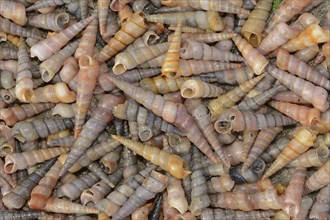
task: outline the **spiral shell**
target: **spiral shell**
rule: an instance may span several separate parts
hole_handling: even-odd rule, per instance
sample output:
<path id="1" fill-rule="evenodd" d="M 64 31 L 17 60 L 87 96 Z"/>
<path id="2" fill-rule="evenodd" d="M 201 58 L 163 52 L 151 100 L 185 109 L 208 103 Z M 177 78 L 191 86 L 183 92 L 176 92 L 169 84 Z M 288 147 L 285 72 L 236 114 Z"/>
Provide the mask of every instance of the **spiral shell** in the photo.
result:
<path id="1" fill-rule="evenodd" d="M 311 209 L 309 216 L 311 218 L 321 219 L 325 219 L 327 218 L 327 214 L 329 209 L 329 205 L 330 201 L 329 200 L 330 196 L 329 191 L 330 193 L 330 186 L 328 183 L 328 185 L 321 189 L 317 195 L 316 200 Z"/>
<path id="2" fill-rule="evenodd" d="M 330 171 L 330 161 L 328 158 L 328 160 L 325 164 L 309 177 L 306 181 L 306 191 L 308 192 L 312 192 L 317 190 L 329 184 L 330 182 L 329 169 Z"/>
<path id="3" fill-rule="evenodd" d="M 211 97 L 216 97 L 222 94 L 223 92 L 222 88 L 220 87 L 215 86 L 211 84 L 206 83 L 200 80 L 195 79 L 191 79 L 186 81 L 181 85 L 181 89 L 180 87 L 182 97 L 187 98 L 192 98 Z"/>
<path id="4" fill-rule="evenodd" d="M 17 24 L 21 26 L 23 26 L 26 24 L 27 20 L 26 13 L 24 5 L 18 2 L 14 2 L 5 0 L 2 0 L 0 3 L 0 15 L 3 16 L 3 17 L 11 20 Z"/>
<path id="5" fill-rule="evenodd" d="M 28 24 L 35 27 L 55 31 L 60 31 L 64 29 L 68 25 L 69 19 L 69 14 L 65 13 L 49 13 L 47 14 L 37 14 L 33 15 L 28 18 Z"/>

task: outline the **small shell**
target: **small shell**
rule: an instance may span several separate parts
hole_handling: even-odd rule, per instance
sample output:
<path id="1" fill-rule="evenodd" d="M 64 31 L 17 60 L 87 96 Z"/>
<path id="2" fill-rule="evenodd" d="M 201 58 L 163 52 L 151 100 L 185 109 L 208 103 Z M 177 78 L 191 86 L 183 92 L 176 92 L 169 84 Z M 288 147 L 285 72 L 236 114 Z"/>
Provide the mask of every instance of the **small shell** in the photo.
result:
<path id="1" fill-rule="evenodd" d="M 290 163 L 288 166 L 299 167 L 310 167 L 314 166 L 317 167 L 321 167 L 326 161 L 329 156 L 329 149 L 325 146 L 320 146 L 320 147 L 308 150 L 308 151 L 301 155 Z"/>
<path id="2" fill-rule="evenodd" d="M 26 13 L 24 5 L 18 2 L 4 0 L 0 2 L 0 15 L 3 16 L 3 17 L 11 20 L 17 24 L 21 26 L 23 26 L 26 24 L 27 20 Z"/>
<path id="3" fill-rule="evenodd" d="M 330 170 L 330 159 L 328 159 L 328 160 L 325 164 L 309 177 L 306 181 L 306 191 L 308 192 L 312 192 L 317 190 L 329 184 L 330 182 L 330 178 L 329 174 Z"/>
<path id="4" fill-rule="evenodd" d="M 315 203 L 313 205 L 309 215 L 309 218 L 315 219 L 315 218 L 320 220 L 323 219 L 327 219 L 327 215 L 328 215 L 330 200 L 329 202 L 330 194 L 330 186 L 328 183 L 328 185 L 321 189 L 317 195 Z"/>
<path id="5" fill-rule="evenodd" d="M 200 80 L 195 79 L 191 79 L 186 81 L 181 85 L 181 89 L 180 87 L 182 97 L 192 99 L 190 98 L 195 98 L 216 97 L 222 94 L 223 92 L 222 88 L 208 83 L 206 83 Z"/>
<path id="6" fill-rule="evenodd" d="M 64 29 L 68 25 L 69 19 L 69 14 L 65 13 L 50 13 L 46 14 L 36 14 L 29 17 L 28 22 L 29 25 L 39 28 L 41 28 L 54 31 L 60 31 Z"/>

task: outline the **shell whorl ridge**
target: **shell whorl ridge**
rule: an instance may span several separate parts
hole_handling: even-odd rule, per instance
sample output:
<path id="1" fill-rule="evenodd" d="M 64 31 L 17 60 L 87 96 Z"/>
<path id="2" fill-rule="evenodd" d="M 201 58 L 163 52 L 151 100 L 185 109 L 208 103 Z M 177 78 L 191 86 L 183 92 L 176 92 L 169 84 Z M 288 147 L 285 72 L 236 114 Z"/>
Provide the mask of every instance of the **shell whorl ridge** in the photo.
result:
<path id="1" fill-rule="evenodd" d="M 330 211 L 330 97 L 330 16 L 329 1 L 318 0 L 69 0 L 0 0 L 0 220 L 31 219 L 109 219 L 191 220 L 310 219 L 326 220 Z"/>

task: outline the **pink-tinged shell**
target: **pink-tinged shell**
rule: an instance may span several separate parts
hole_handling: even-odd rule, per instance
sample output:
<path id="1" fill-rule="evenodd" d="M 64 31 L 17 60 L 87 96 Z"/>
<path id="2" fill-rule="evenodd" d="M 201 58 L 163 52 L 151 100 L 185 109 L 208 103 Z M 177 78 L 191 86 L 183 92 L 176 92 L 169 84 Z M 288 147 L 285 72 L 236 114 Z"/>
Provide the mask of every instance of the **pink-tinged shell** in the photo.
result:
<path id="1" fill-rule="evenodd" d="M 168 202 L 170 206 L 176 209 L 182 214 L 184 214 L 188 209 L 188 203 L 185 197 L 184 191 L 181 184 L 181 181 L 173 177 L 169 177 L 169 180 L 167 188 L 168 198 Z"/>
<path id="2" fill-rule="evenodd" d="M 257 47 L 260 43 L 262 39 L 262 32 L 263 32 L 266 25 L 266 22 L 270 13 L 273 1 L 271 0 L 262 0 L 258 2 L 258 3 L 250 14 L 248 18 L 244 24 L 241 30 L 242 34 L 253 47 Z"/>
<path id="3" fill-rule="evenodd" d="M 322 112 L 325 112 L 329 107 L 329 103 L 327 100 L 328 96 L 328 92 L 323 88 L 315 85 L 301 78 L 292 75 L 282 70 L 278 69 L 274 66 L 272 65 L 268 65 L 267 67 L 267 71 L 274 77 L 284 85 L 292 91 L 303 98 L 305 100 L 313 104 L 314 107 L 318 109 Z"/>
<path id="4" fill-rule="evenodd" d="M 312 25 L 308 27 L 296 37 L 292 39 L 281 47 L 285 49 L 289 52 L 294 52 L 301 49 L 315 45 L 319 43 L 323 43 L 328 41 L 330 37 L 330 31 L 322 29 L 318 24 L 312 24 Z"/>
<path id="5" fill-rule="evenodd" d="M 298 76 L 304 79 L 307 79 L 308 81 L 320 86 L 324 87 L 325 89 L 330 90 L 330 80 L 329 80 L 310 66 L 293 55 L 291 55 L 285 50 L 281 48 L 279 48 L 276 52 L 276 64 L 280 69 L 289 71 L 290 73 Z"/>
<path id="6" fill-rule="evenodd" d="M 70 82 L 78 72 L 79 71 L 79 67 L 78 62 L 74 57 L 70 56 L 64 61 L 63 66 L 60 72 L 59 71 L 59 75 L 62 81 L 68 84 L 70 83 Z"/>
<path id="7" fill-rule="evenodd" d="M 301 98 L 301 97 L 297 95 L 292 91 L 283 91 L 276 94 L 276 95 L 271 98 L 274 100 L 279 101 L 292 103 L 297 104 L 308 105 L 309 103 Z"/>
<path id="8" fill-rule="evenodd" d="M 321 219 L 323 220 L 327 219 L 328 214 L 330 206 L 330 186 L 328 183 L 328 185 L 321 189 L 317 195 L 316 198 L 316 200 L 311 209 L 309 216 L 309 218 L 321 220 Z"/>
<path id="9" fill-rule="evenodd" d="M 220 87 L 216 86 L 212 84 L 206 83 L 200 80 L 196 79 L 189 79 L 182 84 L 180 89 L 182 97 L 191 99 L 192 98 L 199 98 L 212 97 L 216 97 L 222 94 L 224 90 Z"/>
<path id="10" fill-rule="evenodd" d="M 43 61 L 45 60 L 54 54 L 58 51 L 65 45 L 76 35 L 90 23 L 94 18 L 93 16 L 90 17 L 85 19 L 81 21 L 70 26 L 49 38 L 42 41 L 36 44 L 31 47 L 31 57 L 38 57 L 39 61 Z"/>
<path id="11" fill-rule="evenodd" d="M 288 1 L 284 1 L 284 3 L 280 5 L 279 9 L 277 10 L 268 22 L 267 27 L 266 25 L 265 33 L 267 34 L 273 29 L 275 25 L 281 22 L 286 22 L 290 20 L 297 14 L 303 10 L 303 8 L 304 8 L 313 2 L 312 0 L 302 0 L 298 1 L 292 0 L 286 0 Z"/>
<path id="12" fill-rule="evenodd" d="M 320 168 L 309 177 L 306 181 L 306 191 L 308 192 L 312 192 L 317 190 L 329 184 L 330 182 L 330 174 L 329 176 L 330 170 L 330 159 L 328 159 L 328 161 Z"/>
<path id="13" fill-rule="evenodd" d="M 131 17 L 127 19 L 127 21 L 123 23 L 121 29 L 109 40 L 107 45 L 100 51 L 96 58 L 100 61 L 105 61 L 109 59 L 125 48 L 126 46 L 130 44 L 137 38 L 142 35 L 146 31 L 148 27 L 145 20 L 144 15 L 142 12 L 135 12 Z"/>
<path id="14" fill-rule="evenodd" d="M 60 31 L 67 27 L 67 26 L 69 22 L 69 14 L 65 13 L 49 13 L 47 14 L 36 14 L 29 17 L 28 22 L 29 25 L 39 28 L 42 28 L 48 30 L 56 31 Z"/>
<path id="15" fill-rule="evenodd" d="M 80 204 L 74 203 L 68 200 L 62 199 L 60 199 L 56 197 L 52 197 L 50 198 L 49 198 L 46 205 L 43 210 L 48 211 L 46 212 L 65 213 L 69 214 L 71 213 L 90 214 L 96 214 L 100 212 L 96 209 L 96 208 L 84 206 Z"/>
<path id="16" fill-rule="evenodd" d="M 255 73 L 255 74 L 259 75 L 263 73 L 265 70 L 265 69 L 269 62 L 259 51 L 254 48 L 244 39 L 240 36 L 237 36 L 233 38 L 233 40 L 239 50 L 242 54 L 242 56 L 246 59 L 247 63 L 251 66 Z"/>
<path id="17" fill-rule="evenodd" d="M 306 174 L 306 168 L 302 167 L 298 167 L 295 171 L 291 179 L 287 188 L 286 189 L 284 196 L 284 202 L 283 206 L 284 206 L 283 210 L 290 216 L 295 218 L 298 214 L 300 209 L 300 204 L 302 200 L 303 190 L 304 192 L 304 186 Z"/>
<path id="18" fill-rule="evenodd" d="M 319 64 L 321 61 L 316 60 L 319 58 L 316 56 L 320 54 L 319 53 L 320 51 L 318 46 L 316 45 L 299 50 L 294 55 L 302 61 L 306 62 L 306 63 L 308 62 L 315 58 L 315 59 L 313 62 L 315 66 L 315 64 Z"/>
<path id="19" fill-rule="evenodd" d="M 319 24 L 320 22 L 319 18 L 310 13 L 304 13 L 300 15 L 298 19 L 291 24 L 291 25 L 296 27 L 301 30 L 303 30 L 313 24 Z"/>
<path id="20" fill-rule="evenodd" d="M 299 127 L 297 131 L 296 135 L 287 145 L 283 150 L 282 152 L 277 158 L 271 165 L 265 173 L 263 177 L 264 178 L 268 177 L 272 175 L 292 161 L 298 157 L 312 146 L 316 138 L 316 132 L 312 130 L 309 128 L 303 127 Z"/>
<path id="21" fill-rule="evenodd" d="M 3 16 L 3 17 L 11 20 L 17 24 L 21 26 L 23 26 L 26 24 L 27 20 L 26 13 L 24 5 L 18 2 L 4 0 L 0 2 L 0 15 Z"/>
<path id="22" fill-rule="evenodd" d="M 205 43 L 211 43 L 218 42 L 218 41 L 230 39 L 237 36 L 237 34 L 235 33 L 198 33 L 194 34 L 183 34 L 182 37 L 183 38 L 187 39 L 186 38 L 197 41 Z M 169 40 L 171 37 L 172 36 L 169 36 Z"/>
<path id="23" fill-rule="evenodd" d="M 302 125 L 311 126 L 315 125 L 316 122 L 320 121 L 321 114 L 319 110 L 314 108 L 310 108 L 302 105 L 298 105 L 290 103 L 277 101 L 270 101 L 269 104 L 271 106 L 277 110 L 290 117 L 302 124 Z"/>
<path id="24" fill-rule="evenodd" d="M 35 90 L 33 90 L 33 92 L 31 96 L 31 103 L 48 102 L 56 103 L 60 102 L 69 103 L 74 102 L 76 99 L 76 94 L 68 89 L 67 84 L 60 82 L 61 83 L 57 83 L 54 85 L 48 85 L 44 87 L 40 87 Z"/>
<path id="25" fill-rule="evenodd" d="M 283 45 L 289 40 L 296 37 L 299 33 L 299 30 L 295 28 L 290 26 L 283 22 L 279 22 L 274 28 L 261 42 L 257 49 L 261 54 L 265 55 Z"/>
<path id="26" fill-rule="evenodd" d="M 306 219 L 307 216 L 309 212 L 310 207 L 313 205 L 313 201 L 310 197 L 306 196 L 304 196 L 301 201 L 299 210 L 298 214 L 294 217 L 293 216 L 292 220 L 297 220 Z"/>

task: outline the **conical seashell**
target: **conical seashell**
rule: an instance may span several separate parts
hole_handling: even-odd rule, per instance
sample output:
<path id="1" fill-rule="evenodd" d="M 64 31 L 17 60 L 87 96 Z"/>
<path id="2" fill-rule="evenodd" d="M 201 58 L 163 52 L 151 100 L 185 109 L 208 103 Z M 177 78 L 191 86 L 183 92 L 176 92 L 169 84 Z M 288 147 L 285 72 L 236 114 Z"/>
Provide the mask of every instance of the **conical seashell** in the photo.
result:
<path id="1" fill-rule="evenodd" d="M 182 20 L 179 20 L 177 24 L 176 31 L 175 29 L 174 35 L 170 42 L 170 44 L 165 56 L 164 62 L 162 66 L 162 76 L 168 77 L 172 77 L 176 75 L 176 73 L 179 68 L 180 48 L 181 40 L 181 36 Z"/>
<path id="2" fill-rule="evenodd" d="M 296 167 L 294 174 L 293 174 L 288 186 L 286 189 L 283 202 L 284 202 L 283 207 L 284 205 L 283 210 L 290 216 L 295 217 L 298 215 L 300 208 L 300 204 L 302 200 L 302 197 L 304 188 L 306 172 L 306 168 L 302 167 L 298 167 L 297 169 Z"/>
<path id="3" fill-rule="evenodd" d="M 3 210 L 2 212 L 1 210 L 0 217 L 2 219 L 38 219 L 43 217 L 44 215 L 44 213 L 39 211 L 25 211 L 17 210 L 13 211 L 7 210 Z"/>
<path id="4" fill-rule="evenodd" d="M 97 78 L 99 74 L 99 66 L 96 60 L 86 55 L 82 55 L 79 60 L 79 65 L 80 69 L 77 75 L 78 81 L 77 93 L 76 104 L 76 110 L 75 121 L 74 134 L 75 140 L 79 135 L 82 129 L 90 104 L 93 95 L 93 91 L 95 87 Z"/>
<path id="5" fill-rule="evenodd" d="M 259 82 L 265 77 L 265 73 L 261 75 L 256 77 L 239 85 L 239 86 L 220 96 L 216 99 L 210 101 L 208 105 L 208 107 L 211 113 L 211 120 L 215 122 L 216 119 L 223 110 L 230 108 L 244 96 Z"/>
<path id="6" fill-rule="evenodd" d="M 265 162 L 270 163 L 274 161 L 278 156 L 284 148 L 289 142 L 290 140 L 288 137 L 284 136 L 280 138 L 279 138 L 272 143 L 260 156 L 260 158 L 264 160 Z"/>
<path id="7" fill-rule="evenodd" d="M 173 123 L 180 131 L 186 135 L 189 140 L 193 143 L 206 155 L 215 163 L 218 161 L 207 142 L 205 138 L 198 127 L 194 122 L 192 117 L 188 113 L 184 105 L 168 101 L 165 101 L 163 97 L 159 95 L 156 95 L 149 91 L 139 87 L 136 87 L 128 83 L 111 78 L 112 82 L 119 88 L 124 91 L 127 95 L 131 97 L 143 105 L 157 115 L 162 117 L 166 122 Z"/>
<path id="8" fill-rule="evenodd" d="M 317 121 L 320 121 L 320 118 L 321 114 L 319 110 L 314 108 L 310 108 L 302 105 L 298 105 L 290 103 L 275 101 L 270 101 L 269 104 L 271 106 L 277 110 L 290 117 L 301 123 L 303 125 L 310 126 L 314 125 Z"/>
<path id="9" fill-rule="evenodd" d="M 25 120 L 26 119 L 38 114 L 51 108 L 55 106 L 54 105 L 50 103 L 43 103 L 45 104 L 39 103 L 41 104 L 29 104 L 17 106 L 9 108 L 4 108 L 0 109 L 0 120 L 4 121 L 6 125 L 13 126 L 16 122 Z"/>
<path id="10" fill-rule="evenodd" d="M 0 17 L 0 27 L 3 32 L 14 35 L 25 37 L 27 37 L 39 40 L 43 39 L 43 37 L 41 36 L 33 30 L 24 28 L 14 23 L 13 23 L 7 19 Z"/>
<path id="11" fill-rule="evenodd" d="M 233 38 L 237 36 L 237 34 L 235 33 L 196 33 L 192 34 L 184 34 L 180 37 L 183 38 L 183 36 L 186 40 L 186 38 L 200 42 L 205 43 L 212 43 Z M 172 36 L 169 36 L 169 40 L 171 37 Z"/>
<path id="12" fill-rule="evenodd" d="M 184 163 L 183 159 L 178 156 L 174 154 L 170 154 L 166 152 L 150 146 L 144 145 L 140 143 L 131 141 L 131 140 L 123 138 L 123 137 L 112 135 L 113 138 L 135 152 L 136 153 L 144 157 L 157 165 L 158 165 L 163 169 L 171 173 L 174 177 L 182 179 L 183 178 L 187 176 L 190 172 L 183 169 L 183 163 Z"/>
<path id="13" fill-rule="evenodd" d="M 79 45 L 74 54 L 74 56 L 78 61 L 80 57 L 86 55 L 92 57 L 94 54 L 94 48 L 96 40 L 97 31 L 98 23 L 98 19 L 94 19 L 88 24 L 84 31 L 82 35 L 82 37 L 79 43 Z"/>
<path id="14" fill-rule="evenodd" d="M 159 44 L 148 46 L 137 48 L 126 52 L 122 52 L 116 55 L 115 59 L 115 63 L 113 67 L 113 73 L 117 75 L 122 74 L 128 70 L 135 68 L 137 66 L 162 54 L 168 49 L 169 44 L 167 43 L 163 43 Z"/>
<path id="15" fill-rule="evenodd" d="M 320 146 L 320 147 L 308 150 L 308 151 L 301 155 L 290 163 L 288 166 L 299 167 L 314 167 L 312 166 L 320 167 L 324 164 L 329 156 L 329 149 L 325 146 Z"/>
<path id="16" fill-rule="evenodd" d="M 5 161 L 4 169 L 6 173 L 13 173 L 17 170 L 20 170 L 25 169 L 34 165 L 38 163 L 41 163 L 54 157 L 56 157 L 69 151 L 69 148 L 57 147 L 59 148 L 50 148 L 31 151 L 29 151 L 21 153 L 14 153 L 6 156 Z"/>
<path id="17" fill-rule="evenodd" d="M 269 53 L 279 47 L 283 45 L 289 40 L 294 38 L 299 34 L 299 30 L 291 26 L 290 26 L 283 22 L 279 22 L 274 28 L 261 42 L 257 49 L 261 54 L 265 55 Z"/>
<path id="18" fill-rule="evenodd" d="M 277 58 L 276 59 L 276 64 L 280 69 L 289 71 L 291 74 L 296 75 L 300 77 L 309 81 L 310 82 L 323 87 L 328 90 L 330 90 L 330 80 L 329 80 L 321 74 L 318 72 L 312 69 L 312 67 L 307 64 L 296 57 L 292 55 L 291 55 L 285 50 L 281 48 L 279 48 L 276 53 Z"/>
<path id="19" fill-rule="evenodd" d="M 165 94 L 173 92 L 179 91 L 181 87 L 184 82 L 190 79 L 189 77 L 184 77 L 172 78 L 168 77 L 156 76 L 157 77 L 141 79 L 143 80 L 140 81 L 140 86 L 151 91 L 156 94 Z"/>
<path id="20" fill-rule="evenodd" d="M 219 116 L 217 120 L 214 125 L 216 130 L 220 133 L 226 133 L 232 131 L 257 130 L 268 128 L 277 127 L 295 124 L 296 122 L 292 119 L 281 114 L 266 114 L 256 113 L 248 111 L 241 111 L 231 108 L 233 109 L 224 110 Z"/>
<path id="21" fill-rule="evenodd" d="M 296 135 L 288 144 L 283 150 L 282 152 L 272 164 L 265 173 L 263 177 L 264 178 L 268 177 L 272 175 L 282 168 L 295 159 L 310 148 L 313 144 L 315 139 L 316 139 L 316 135 L 315 131 L 305 127 L 300 127 L 296 134 Z"/>
<path id="22" fill-rule="evenodd" d="M 327 185 L 330 183 L 329 170 L 330 172 L 330 159 L 328 159 L 328 161 L 321 167 L 309 177 L 306 181 L 306 191 L 308 192 L 312 192 L 318 190 Z"/>
<path id="23" fill-rule="evenodd" d="M 54 197 L 50 197 L 52 198 L 49 198 L 45 207 L 44 208 L 45 211 L 59 213 L 65 213 L 69 214 L 73 213 L 90 214 L 96 214 L 100 212 L 98 210 L 94 208 L 81 205 L 67 200 L 61 199 Z"/>
<path id="24" fill-rule="evenodd" d="M 255 49 L 244 39 L 240 36 L 237 36 L 233 38 L 233 40 L 239 50 L 247 61 L 247 63 L 251 66 L 255 73 L 255 74 L 259 75 L 263 73 L 265 70 L 265 69 L 269 62 L 259 51 Z"/>
<path id="25" fill-rule="evenodd" d="M 35 90 L 33 90 L 33 92 L 31 96 L 30 102 L 34 103 L 45 102 L 50 102 L 55 103 L 59 102 L 70 103 L 75 101 L 76 100 L 76 96 L 74 92 L 70 91 L 65 83 L 61 82 L 59 83 L 54 84 L 56 85 L 48 85 L 44 87 L 40 87 Z"/>
<path id="26" fill-rule="evenodd" d="M 329 206 L 330 190 L 330 186 L 328 183 L 328 185 L 321 189 L 317 195 L 316 198 L 316 200 L 311 209 L 309 216 L 309 218 L 320 219 L 326 219 L 328 214 Z"/>
<path id="27" fill-rule="evenodd" d="M 36 14 L 29 17 L 28 22 L 29 25 L 39 28 L 44 28 L 42 29 L 50 30 L 54 31 L 54 32 L 63 30 L 69 23 L 69 14 L 62 12 L 64 13 L 56 13 L 40 14 Z"/>
<path id="28" fill-rule="evenodd" d="M 241 31 L 242 34 L 253 47 L 257 47 L 260 43 L 262 39 L 262 33 L 264 30 L 272 5 L 273 0 L 263 0 L 258 2 L 258 3 L 254 8 L 254 9 L 250 14 L 247 20 L 244 24 Z"/>
<path id="29" fill-rule="evenodd" d="M 327 101 L 328 93 L 324 88 L 315 85 L 298 77 L 292 75 L 284 71 L 278 69 L 272 65 L 268 65 L 267 67 L 267 71 L 274 77 L 284 85 L 292 91 L 303 98 L 305 100 L 313 104 L 314 107 L 318 109 L 322 112 L 326 111 L 329 107 L 329 102 Z"/>
<path id="30" fill-rule="evenodd" d="M 0 15 L 3 16 L 3 17 L 11 20 L 17 24 L 21 26 L 23 26 L 26 24 L 27 20 L 25 9 L 24 5 L 18 2 L 15 2 L 6 0 L 2 0 L 0 3 Z"/>
<path id="31" fill-rule="evenodd" d="M 200 80 L 195 79 L 191 79 L 186 81 L 182 84 L 180 89 L 182 97 L 187 98 L 199 98 L 212 97 L 216 97 L 222 94 L 224 90 L 220 87 L 207 83 L 204 82 Z"/>
<path id="32" fill-rule="evenodd" d="M 267 34 L 272 30 L 274 26 L 281 22 L 287 22 L 293 18 L 294 16 L 300 12 L 307 6 L 313 2 L 312 0 L 299 0 L 301 1 L 288 0 L 281 4 L 279 8 L 274 14 L 268 22 L 265 31 L 266 35 Z"/>
<path id="33" fill-rule="evenodd" d="M 121 29 L 109 40 L 107 45 L 100 51 L 96 58 L 100 61 L 105 61 L 109 59 L 125 48 L 126 46 L 130 44 L 137 38 L 143 34 L 147 29 L 148 28 L 146 24 L 143 12 L 135 12 L 131 17 L 127 19 L 127 21 L 123 23 Z"/>
<path id="34" fill-rule="evenodd" d="M 310 103 L 304 100 L 299 96 L 294 93 L 295 92 L 289 91 L 282 91 L 273 96 L 272 99 L 278 101 L 287 102 L 296 104 L 300 104 L 305 105 Z"/>
<path id="35" fill-rule="evenodd" d="M 41 74 L 41 78 L 46 82 L 48 82 L 52 80 L 56 73 L 60 70 L 62 66 L 64 61 L 70 56 L 72 55 L 78 46 L 79 41 L 75 41 L 73 42 L 68 44 L 62 49 L 44 61 L 40 64 L 39 69 Z"/>
<path id="36" fill-rule="evenodd" d="M 65 45 L 76 35 L 90 23 L 94 18 L 94 16 L 85 19 L 66 28 L 53 36 L 38 43 L 31 47 L 31 57 L 35 57 L 37 56 L 40 61 L 44 61 L 45 60 L 54 54 L 58 51 Z"/>
<path id="37" fill-rule="evenodd" d="M 187 7 L 187 6 L 191 7 L 195 9 L 201 9 L 209 11 L 209 10 L 238 14 L 249 14 L 249 11 L 243 8 L 241 8 L 230 2 L 215 0 L 196 0 L 198 1 L 192 0 L 183 0 L 185 1 L 179 0 L 161 0 L 161 4 L 172 7 L 175 6 Z"/>
<path id="38" fill-rule="evenodd" d="M 327 42 L 330 37 L 330 30 L 325 30 L 322 28 L 317 24 L 312 24 L 312 25 L 308 27 L 296 37 L 292 39 L 281 47 L 289 52 L 294 52 L 301 49 L 322 43 Z"/>

